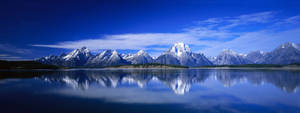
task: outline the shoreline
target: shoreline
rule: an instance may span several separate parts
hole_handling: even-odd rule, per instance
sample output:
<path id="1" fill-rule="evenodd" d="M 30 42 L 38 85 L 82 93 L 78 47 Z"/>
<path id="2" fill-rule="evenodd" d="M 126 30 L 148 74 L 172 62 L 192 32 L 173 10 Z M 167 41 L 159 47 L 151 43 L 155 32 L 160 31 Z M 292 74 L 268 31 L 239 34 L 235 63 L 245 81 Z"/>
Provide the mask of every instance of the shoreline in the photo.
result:
<path id="1" fill-rule="evenodd" d="M 264 69 L 279 70 L 300 70 L 300 67 L 192 67 L 188 69 Z"/>
<path id="2" fill-rule="evenodd" d="M 151 67 L 147 68 L 143 67 L 106 67 L 104 68 L 77 68 L 55 69 L 0 69 L 0 73 L 2 71 L 52 71 L 69 70 L 98 70 L 115 69 L 225 69 L 236 69 L 259 70 L 300 70 L 300 67 L 190 67 L 186 68 L 176 67 Z"/>

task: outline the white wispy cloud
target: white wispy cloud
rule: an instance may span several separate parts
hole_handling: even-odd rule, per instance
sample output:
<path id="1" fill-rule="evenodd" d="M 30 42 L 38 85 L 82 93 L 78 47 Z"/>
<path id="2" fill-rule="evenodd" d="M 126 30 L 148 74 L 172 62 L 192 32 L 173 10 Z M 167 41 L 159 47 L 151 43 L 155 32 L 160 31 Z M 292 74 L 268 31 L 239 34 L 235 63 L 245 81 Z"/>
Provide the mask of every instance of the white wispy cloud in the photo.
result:
<path id="1" fill-rule="evenodd" d="M 231 37 L 239 35 L 239 33 L 235 33 L 224 30 L 218 30 L 210 29 L 207 27 L 192 27 L 194 28 L 190 28 L 184 29 L 187 31 L 186 34 L 190 34 L 189 35 L 194 37 L 197 38 L 201 39 L 202 37 L 202 39 L 205 38 L 231 38 Z"/>
<path id="2" fill-rule="evenodd" d="M 10 55 L 8 54 L 0 54 L 0 60 L 24 60 L 22 57 Z"/>
<path id="3" fill-rule="evenodd" d="M 21 57 L 13 56 L 8 56 L 6 57 L 0 57 L 0 59 L 7 59 L 5 60 L 10 59 L 21 59 Z"/>
<path id="4" fill-rule="evenodd" d="M 43 47 L 62 48 L 66 48 L 70 49 L 77 48 L 84 46 L 86 46 L 91 49 L 93 50 L 102 49 L 146 49 L 147 46 L 156 45 L 168 45 L 173 43 L 177 41 L 188 42 L 195 40 L 193 39 L 186 34 L 180 33 L 146 33 L 144 34 L 127 34 L 111 35 L 107 35 L 98 39 L 91 39 L 75 41 L 70 41 L 62 42 L 57 44 L 49 45 L 45 45 L 37 44 L 32 46 L 36 46 Z"/>
<path id="5" fill-rule="evenodd" d="M 288 18 L 283 21 L 286 23 L 295 24 L 299 24 L 300 22 L 300 15 L 296 15 L 298 16 L 293 16 Z"/>
<path id="6" fill-rule="evenodd" d="M 0 50 L 3 51 L 11 53 L 24 54 L 29 54 L 33 52 L 29 49 L 27 49 L 19 48 L 13 45 L 7 44 L 0 44 Z"/>
<path id="7" fill-rule="evenodd" d="M 213 56 L 216 55 L 224 49 L 231 49 L 236 51 L 240 53 L 248 53 L 252 51 L 261 50 L 266 51 L 270 51 L 274 49 L 278 46 L 283 43 L 290 42 L 300 43 L 300 36 L 299 31 L 300 33 L 300 28 L 296 28 L 298 29 L 293 29 L 280 32 L 276 32 L 267 30 L 265 30 L 254 32 L 250 32 L 243 35 L 233 40 L 217 45 L 213 45 L 201 51 L 203 52 Z"/>
<path id="8" fill-rule="evenodd" d="M 259 13 L 247 14 L 233 17 L 211 18 L 204 20 L 198 21 L 198 24 L 187 28 L 183 28 L 183 32 L 173 33 L 140 33 L 136 34 L 132 33 L 124 34 L 106 35 L 97 39 L 89 39 L 73 41 L 67 41 L 51 44 L 34 44 L 31 46 L 42 47 L 61 48 L 72 49 L 79 48 L 85 46 L 92 50 L 107 49 L 124 49 L 137 50 L 142 49 L 151 51 L 155 50 L 152 54 L 158 55 L 158 53 L 166 50 L 171 45 L 176 42 L 182 42 L 186 43 L 195 47 L 197 52 L 202 52 L 208 55 L 215 55 L 225 48 L 232 49 L 238 52 L 246 53 L 250 51 L 257 50 L 264 50 L 268 51 L 282 43 L 289 42 L 294 42 L 298 43 L 300 42 L 299 38 L 300 26 L 298 26 L 280 31 L 273 31 L 272 28 L 279 27 L 273 25 L 280 23 L 289 23 L 294 26 L 299 20 L 300 16 L 289 17 L 282 19 L 277 19 L 275 13 L 276 12 L 261 12 Z M 239 31 L 231 30 L 231 28 L 235 28 L 248 25 L 255 24 L 266 24 L 267 22 L 268 26 L 261 29 L 256 30 L 252 31 Z M 166 46 L 167 44 L 167 47 L 156 47 L 152 45 L 157 45 Z M 206 48 L 197 49 L 197 46 L 205 46 Z"/>
<path id="9" fill-rule="evenodd" d="M 283 27 L 290 26 L 293 25 L 291 26 L 295 25 L 299 25 L 300 23 L 300 15 L 296 15 L 296 16 L 289 17 L 276 22 L 272 27 Z"/>
<path id="10" fill-rule="evenodd" d="M 15 45 L 7 44 L 0 44 L 0 59 L 3 60 L 32 60 L 29 58 L 32 58 L 33 51 L 30 49 L 26 49 L 14 46 Z"/>
<path id="11" fill-rule="evenodd" d="M 7 54 L 0 54 L 0 57 L 6 57 L 10 55 Z"/>
<path id="12" fill-rule="evenodd" d="M 274 19 L 275 12 L 259 12 L 261 13 L 246 14 L 238 16 L 232 17 L 213 18 L 205 19 L 207 20 L 203 20 L 196 22 L 200 25 L 201 25 L 205 26 L 209 28 L 215 28 L 223 30 L 239 26 L 244 25 L 250 24 L 253 23 L 269 23 L 275 20 Z"/>

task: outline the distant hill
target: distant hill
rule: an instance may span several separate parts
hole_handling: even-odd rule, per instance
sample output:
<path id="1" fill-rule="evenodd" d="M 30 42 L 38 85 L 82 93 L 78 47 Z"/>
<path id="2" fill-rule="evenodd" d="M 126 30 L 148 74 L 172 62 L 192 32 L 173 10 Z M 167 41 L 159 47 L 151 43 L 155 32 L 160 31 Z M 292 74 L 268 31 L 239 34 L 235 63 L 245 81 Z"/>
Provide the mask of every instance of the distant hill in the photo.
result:
<path id="1" fill-rule="evenodd" d="M 62 68 L 57 66 L 52 65 L 44 64 L 34 61 L 8 61 L 0 60 L 0 69 L 55 69 Z"/>

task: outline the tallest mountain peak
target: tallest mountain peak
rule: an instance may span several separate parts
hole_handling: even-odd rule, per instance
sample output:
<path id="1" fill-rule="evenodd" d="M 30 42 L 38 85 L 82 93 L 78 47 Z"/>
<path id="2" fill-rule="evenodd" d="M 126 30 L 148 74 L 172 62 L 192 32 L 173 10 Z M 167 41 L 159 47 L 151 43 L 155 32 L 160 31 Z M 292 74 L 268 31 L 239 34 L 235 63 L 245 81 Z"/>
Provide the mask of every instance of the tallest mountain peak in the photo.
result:
<path id="1" fill-rule="evenodd" d="M 181 42 L 177 42 L 179 43 L 176 43 L 167 51 L 156 59 L 155 63 L 166 64 L 180 65 L 189 66 L 199 66 L 208 65 L 212 65 L 212 64 L 205 56 L 201 54 L 193 53 L 189 47 L 189 46 Z"/>
<path id="2" fill-rule="evenodd" d="M 191 53 L 191 50 L 188 45 L 187 45 L 182 42 L 176 42 L 178 43 L 174 43 L 174 44 L 170 49 L 168 52 L 172 53 L 177 56 L 182 56 L 182 54 L 189 53 Z"/>
<path id="3" fill-rule="evenodd" d="M 174 43 L 174 45 L 172 47 L 180 48 L 185 49 L 188 51 L 190 51 L 190 49 L 188 45 L 182 42 L 178 42 Z"/>
<path id="4" fill-rule="evenodd" d="M 182 42 L 177 42 L 175 43 L 173 44 L 175 45 L 186 45 Z"/>

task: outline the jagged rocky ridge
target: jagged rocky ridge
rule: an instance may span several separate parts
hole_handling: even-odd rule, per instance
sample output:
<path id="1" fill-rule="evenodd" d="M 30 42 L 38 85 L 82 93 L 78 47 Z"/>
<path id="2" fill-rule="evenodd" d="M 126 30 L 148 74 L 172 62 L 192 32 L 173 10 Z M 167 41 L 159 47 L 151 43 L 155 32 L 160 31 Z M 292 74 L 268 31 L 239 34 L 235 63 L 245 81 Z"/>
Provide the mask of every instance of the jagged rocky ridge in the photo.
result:
<path id="1" fill-rule="evenodd" d="M 137 54 L 129 55 L 123 54 L 122 56 L 124 57 L 122 58 L 128 61 L 132 63 L 130 64 L 142 64 L 153 63 L 154 59 L 147 53 L 143 50 L 141 50 L 136 53 Z"/>
<path id="2" fill-rule="evenodd" d="M 213 61 L 214 64 L 217 65 L 237 65 L 246 64 L 250 64 L 253 63 L 249 60 L 245 58 L 245 55 L 239 54 L 238 54 L 235 52 L 231 50 L 223 50 Z"/>
<path id="3" fill-rule="evenodd" d="M 281 45 L 274 50 L 268 53 L 264 56 L 262 61 L 258 63 L 267 64 L 288 64 L 293 63 L 300 62 L 300 46 L 299 44 L 291 43 L 286 43 Z"/>
<path id="4" fill-rule="evenodd" d="M 85 66 L 105 66 L 118 65 L 122 65 L 131 64 L 125 60 L 118 54 L 116 50 L 106 50 L 102 52 L 103 53 L 98 54 L 95 56 L 90 57 L 88 60 L 85 64 Z"/>
<path id="5" fill-rule="evenodd" d="M 294 63 L 299 63 L 300 61 L 300 45 L 298 44 L 288 42 L 288 43 L 283 44 L 278 47 L 272 51 L 269 52 L 257 51 L 250 52 L 249 54 L 239 54 L 231 50 L 225 50 L 222 52 L 216 57 L 211 57 L 210 60 L 216 65 L 231 65 L 250 64 L 275 64 L 282 65 Z"/>
<path id="6" fill-rule="evenodd" d="M 207 58 L 204 54 L 200 53 L 193 53 L 189 47 L 189 46 L 183 43 L 175 43 L 170 49 L 155 59 L 143 50 L 141 50 L 135 54 L 120 54 L 115 50 L 106 50 L 96 55 L 92 55 L 88 48 L 84 47 L 80 49 L 76 49 L 71 52 L 67 54 L 62 54 L 58 56 L 51 55 L 46 57 L 39 58 L 36 61 L 47 64 L 71 67 L 79 67 L 83 66 L 88 67 L 98 67 L 118 65 L 137 64 L 157 63 L 164 64 L 168 64 L 190 66 L 196 66 L 219 65 L 229 65 L 252 64 L 281 64 L 300 63 L 300 45 L 292 43 L 286 43 L 281 45 L 272 51 L 270 52 L 255 51 L 248 54 L 239 54 L 231 50 L 225 50 L 215 57 L 211 57 Z"/>

